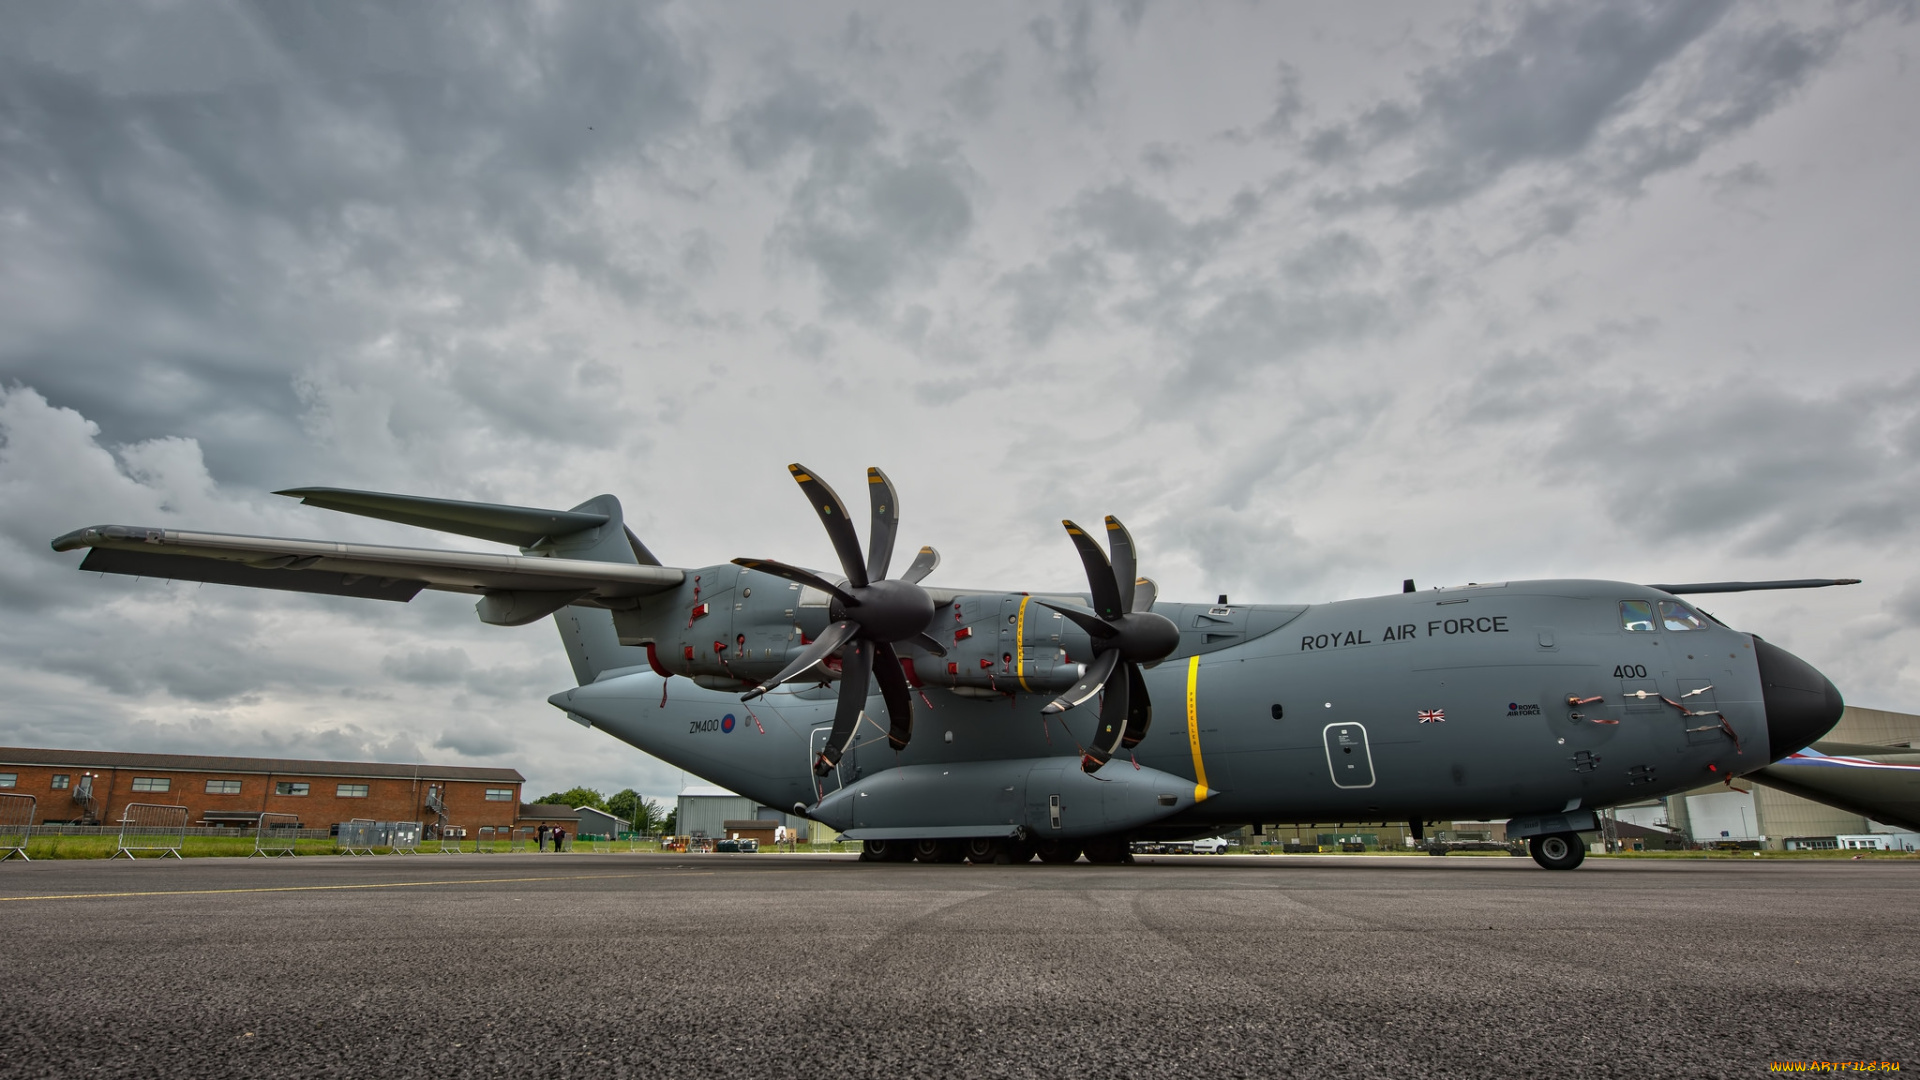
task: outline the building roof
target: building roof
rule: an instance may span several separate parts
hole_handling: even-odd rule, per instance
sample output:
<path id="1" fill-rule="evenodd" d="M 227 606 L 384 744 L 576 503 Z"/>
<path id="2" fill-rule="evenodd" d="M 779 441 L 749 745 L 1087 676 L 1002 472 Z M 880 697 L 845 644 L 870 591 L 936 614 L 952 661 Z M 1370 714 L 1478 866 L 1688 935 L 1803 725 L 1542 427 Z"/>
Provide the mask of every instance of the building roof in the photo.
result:
<path id="1" fill-rule="evenodd" d="M 95 768 L 164 770 L 218 773 L 275 773 L 363 778 L 482 781 L 524 783 L 524 777 L 515 769 L 418 764 L 351 762 L 293 759 L 0 747 L 0 764 L 31 766 L 69 766 L 79 769 Z"/>
<path id="2" fill-rule="evenodd" d="M 521 820 L 578 822 L 578 818 L 575 809 L 562 804 L 520 803 L 518 817 Z"/>
<path id="3" fill-rule="evenodd" d="M 610 812 L 591 807 L 574 807 L 575 816 L 592 815 L 606 819 L 622 827 L 629 825 L 629 821 Z"/>

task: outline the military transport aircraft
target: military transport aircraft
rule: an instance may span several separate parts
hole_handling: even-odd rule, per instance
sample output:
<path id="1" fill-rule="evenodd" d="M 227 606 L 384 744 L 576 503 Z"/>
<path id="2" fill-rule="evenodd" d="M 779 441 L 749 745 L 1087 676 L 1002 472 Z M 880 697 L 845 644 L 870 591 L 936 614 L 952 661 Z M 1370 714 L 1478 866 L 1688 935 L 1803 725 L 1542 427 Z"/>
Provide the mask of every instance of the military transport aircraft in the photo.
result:
<path id="1" fill-rule="evenodd" d="M 1131 839 L 1204 836 L 1227 824 L 1407 820 L 1417 838 L 1426 820 L 1503 818 L 1548 869 L 1577 867 L 1597 810 L 1755 771 L 1808 745 L 1838 721 L 1843 701 L 1832 683 L 1805 662 L 1680 600 L 1687 593 L 1844 584 L 1834 580 L 1653 586 L 1589 580 L 1481 583 L 1314 605 L 1166 603 L 1137 571 L 1134 544 L 1119 520 L 1105 519 L 1106 551 L 1080 526 L 1064 524 L 1087 572 L 1087 593 L 1051 594 L 923 586 L 940 561 L 929 546 L 892 577 L 899 500 L 883 472 L 868 470 L 872 525 L 864 553 L 845 505 L 825 482 L 797 463 L 790 469 L 834 543 L 838 574 L 756 557 L 689 569 L 664 566 L 624 524 L 619 500 L 603 494 L 566 512 L 328 488 L 283 491 L 309 505 L 515 545 L 520 554 L 486 554 L 107 525 L 81 529 L 52 541 L 56 550 L 90 549 L 80 569 L 407 602 L 423 588 L 476 594 L 482 622 L 513 627 L 553 615 L 579 684 L 548 699 L 571 717 L 723 787 L 839 829 L 873 860 L 1126 862 Z"/>
<path id="2" fill-rule="evenodd" d="M 1746 776 L 1750 780 L 1906 830 L 1920 832 L 1920 751 L 1910 746 L 1880 746 L 1819 741 Z"/>

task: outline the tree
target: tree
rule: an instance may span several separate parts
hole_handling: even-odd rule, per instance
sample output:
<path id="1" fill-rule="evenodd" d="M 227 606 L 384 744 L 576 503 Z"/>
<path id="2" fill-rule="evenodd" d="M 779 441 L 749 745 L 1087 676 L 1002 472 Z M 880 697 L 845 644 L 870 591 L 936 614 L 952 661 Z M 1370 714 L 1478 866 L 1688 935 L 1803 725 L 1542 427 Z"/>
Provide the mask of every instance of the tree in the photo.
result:
<path id="1" fill-rule="evenodd" d="M 552 793 L 537 800 L 543 804 L 557 804 L 574 808 L 587 807 L 604 811 L 608 809 L 605 798 L 597 790 L 583 787 L 574 787 L 564 792 Z"/>
<path id="2" fill-rule="evenodd" d="M 636 815 L 636 809 L 641 800 L 639 795 L 629 787 L 607 798 L 606 808 L 608 812 L 631 823 L 635 831 L 643 831 L 642 823 Z"/>
<path id="3" fill-rule="evenodd" d="M 666 813 L 659 826 L 660 832 L 667 835 L 677 835 L 677 807 Z"/>

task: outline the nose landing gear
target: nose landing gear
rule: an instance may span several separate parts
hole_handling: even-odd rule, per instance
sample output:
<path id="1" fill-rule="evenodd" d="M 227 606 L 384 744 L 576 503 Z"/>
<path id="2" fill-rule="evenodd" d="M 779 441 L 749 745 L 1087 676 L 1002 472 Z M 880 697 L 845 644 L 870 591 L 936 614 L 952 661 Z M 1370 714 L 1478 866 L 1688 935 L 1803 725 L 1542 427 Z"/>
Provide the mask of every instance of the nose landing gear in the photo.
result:
<path id="1" fill-rule="evenodd" d="M 1542 867 L 1551 870 L 1571 870 L 1583 863 L 1586 852 L 1577 833 L 1566 832 L 1528 838 L 1528 847 L 1532 858 Z"/>

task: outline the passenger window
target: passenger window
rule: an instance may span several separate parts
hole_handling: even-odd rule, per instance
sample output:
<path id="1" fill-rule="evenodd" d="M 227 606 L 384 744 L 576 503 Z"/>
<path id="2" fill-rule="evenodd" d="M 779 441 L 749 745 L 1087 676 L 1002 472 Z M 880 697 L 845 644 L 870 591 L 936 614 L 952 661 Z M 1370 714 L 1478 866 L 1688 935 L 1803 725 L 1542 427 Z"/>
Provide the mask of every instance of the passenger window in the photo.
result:
<path id="1" fill-rule="evenodd" d="M 1629 631 L 1654 631 L 1653 614 L 1653 606 L 1651 602 L 1640 600 L 1630 600 L 1620 602 L 1621 619 L 1623 628 Z"/>
<path id="2" fill-rule="evenodd" d="M 1659 612 L 1664 629 L 1671 631 L 1699 630 L 1706 628 L 1706 623 L 1695 613 L 1678 602 L 1662 601 L 1659 605 Z"/>

